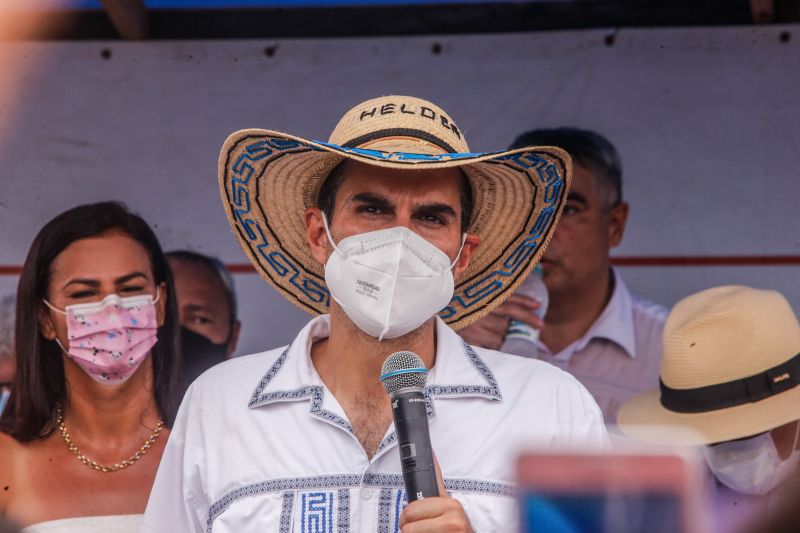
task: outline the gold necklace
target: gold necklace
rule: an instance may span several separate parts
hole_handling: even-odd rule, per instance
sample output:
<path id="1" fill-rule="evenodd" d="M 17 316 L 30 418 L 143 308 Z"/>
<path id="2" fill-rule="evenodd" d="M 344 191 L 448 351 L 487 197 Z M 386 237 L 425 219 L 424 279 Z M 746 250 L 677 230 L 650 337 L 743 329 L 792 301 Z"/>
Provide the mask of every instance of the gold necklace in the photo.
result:
<path id="1" fill-rule="evenodd" d="M 109 466 L 101 465 L 85 456 L 77 447 L 72 440 L 66 427 L 64 420 L 63 406 L 59 405 L 56 408 L 56 423 L 63 439 L 69 450 L 76 455 L 79 461 L 85 465 L 95 470 L 105 473 L 117 472 L 131 466 L 144 456 L 156 441 L 164 426 L 164 420 L 160 418 L 154 430 L 141 448 L 130 457 L 118 463 Z"/>

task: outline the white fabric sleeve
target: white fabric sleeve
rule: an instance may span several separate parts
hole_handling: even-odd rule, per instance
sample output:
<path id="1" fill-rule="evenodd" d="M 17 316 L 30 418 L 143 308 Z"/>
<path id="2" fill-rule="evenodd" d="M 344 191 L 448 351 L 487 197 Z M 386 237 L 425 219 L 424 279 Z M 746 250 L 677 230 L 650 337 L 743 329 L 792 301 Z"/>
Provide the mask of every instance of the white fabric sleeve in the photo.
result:
<path id="1" fill-rule="evenodd" d="M 602 412 L 597 403 L 587 389 L 575 378 L 565 372 L 568 381 L 560 384 L 556 399 L 559 413 L 569 413 L 569 424 L 568 429 L 565 433 L 565 442 L 560 443 L 565 447 L 571 449 L 593 451 L 610 449 L 610 442 Z"/>
<path id="2" fill-rule="evenodd" d="M 203 489 L 201 467 L 197 458 L 201 455 L 196 437 L 197 429 L 196 425 L 202 422 L 199 417 L 193 414 L 196 410 L 192 400 L 194 387 L 190 386 L 182 402 L 163 455 L 147 505 L 140 533 L 202 533 L 205 529 L 204 513 L 209 506 Z"/>

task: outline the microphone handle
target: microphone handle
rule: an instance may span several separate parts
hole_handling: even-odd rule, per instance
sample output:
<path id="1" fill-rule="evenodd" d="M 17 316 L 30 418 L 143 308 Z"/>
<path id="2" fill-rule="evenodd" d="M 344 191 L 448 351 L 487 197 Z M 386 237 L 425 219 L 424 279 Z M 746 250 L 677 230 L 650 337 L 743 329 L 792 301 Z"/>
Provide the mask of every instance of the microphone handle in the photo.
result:
<path id="1" fill-rule="evenodd" d="M 425 397 L 421 389 L 407 389 L 396 392 L 391 398 L 396 433 L 398 441 L 402 470 L 408 503 L 425 498 L 439 496 L 439 492 L 429 431 Z"/>

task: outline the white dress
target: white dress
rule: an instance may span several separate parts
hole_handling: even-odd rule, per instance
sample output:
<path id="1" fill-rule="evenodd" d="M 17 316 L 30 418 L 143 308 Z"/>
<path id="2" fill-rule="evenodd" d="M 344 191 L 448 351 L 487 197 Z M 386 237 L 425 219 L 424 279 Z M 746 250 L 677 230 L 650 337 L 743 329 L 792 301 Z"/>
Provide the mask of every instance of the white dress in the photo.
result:
<path id="1" fill-rule="evenodd" d="M 21 533 L 138 533 L 142 522 L 143 515 L 139 514 L 131 515 L 117 515 L 82 517 L 54 520 L 31 525 L 23 529 Z"/>

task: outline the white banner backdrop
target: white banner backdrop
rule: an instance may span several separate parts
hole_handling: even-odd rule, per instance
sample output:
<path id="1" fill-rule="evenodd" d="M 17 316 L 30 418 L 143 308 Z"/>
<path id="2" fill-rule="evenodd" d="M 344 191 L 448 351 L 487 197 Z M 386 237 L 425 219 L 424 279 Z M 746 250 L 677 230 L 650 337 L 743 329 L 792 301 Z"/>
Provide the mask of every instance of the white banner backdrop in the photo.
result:
<path id="1" fill-rule="evenodd" d="M 593 129 L 607 136 L 621 151 L 624 169 L 624 194 L 632 205 L 628 230 L 618 256 L 800 255 L 800 181 L 800 26 L 764 27 L 624 30 L 617 32 L 610 47 L 604 30 L 503 35 L 274 41 L 122 42 L 0 42 L 0 185 L 0 265 L 21 265 L 33 236 L 48 219 L 73 205 L 105 199 L 121 199 L 153 225 L 166 249 L 187 248 L 217 256 L 229 264 L 246 262 L 225 220 L 215 183 L 216 161 L 223 139 L 237 128 L 264 127 L 324 140 L 344 110 L 367 98 L 391 93 L 423 96 L 443 106 L 464 131 L 473 151 L 504 148 L 518 133 L 532 128 L 568 125 Z M 800 310 L 798 267 L 657 267 L 622 268 L 631 288 L 668 306 L 691 292 L 721 283 L 742 283 L 782 290 Z M 244 325 L 240 354 L 287 343 L 307 318 L 253 274 L 236 275 Z M 0 294 L 14 291 L 15 276 L 0 276 Z"/>

